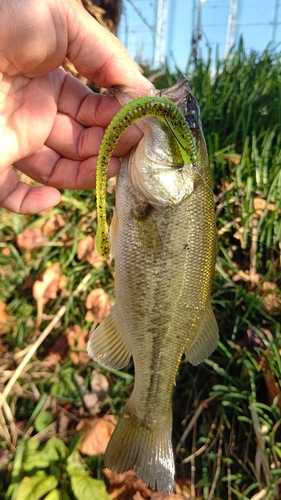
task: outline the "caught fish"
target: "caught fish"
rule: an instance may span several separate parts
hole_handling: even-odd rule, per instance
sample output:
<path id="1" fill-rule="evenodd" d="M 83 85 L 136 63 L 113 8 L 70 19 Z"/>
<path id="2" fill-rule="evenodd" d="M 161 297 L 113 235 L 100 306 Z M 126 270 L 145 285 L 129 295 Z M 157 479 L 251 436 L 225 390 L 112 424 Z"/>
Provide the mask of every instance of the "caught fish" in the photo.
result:
<path id="1" fill-rule="evenodd" d="M 146 116 L 152 113 L 140 98 L 138 117 L 144 116 L 137 124 L 143 132 L 142 140 L 123 161 L 116 186 L 116 206 L 110 231 L 111 253 L 115 260 L 115 289 L 116 303 L 110 313 L 94 331 L 88 345 L 89 355 L 103 366 L 118 369 L 127 366 L 132 355 L 135 369 L 135 385 L 106 450 L 104 461 L 105 466 L 119 473 L 131 470 L 149 487 L 168 493 L 173 492 L 174 476 L 174 460 L 171 441 L 172 423 L 171 397 L 179 364 L 184 353 L 189 362 L 196 365 L 210 355 L 218 344 L 218 329 L 210 301 L 211 288 L 216 256 L 216 232 L 210 169 L 201 125 L 198 105 L 186 80 L 182 78 L 176 85 L 161 92 L 164 110 L 171 101 L 177 105 L 185 119 L 182 123 L 173 112 L 163 110 L 162 119 Z M 111 140 L 120 121 L 119 112 L 105 142 L 106 156 L 111 154 L 114 146 Z M 124 129 L 133 121 L 133 100 L 123 113 Z M 99 237 L 101 248 L 106 247 L 106 229 L 103 225 Z M 155 105 L 155 115 L 159 115 L 160 98 Z M 96 202 L 102 207 L 104 197 Z"/>

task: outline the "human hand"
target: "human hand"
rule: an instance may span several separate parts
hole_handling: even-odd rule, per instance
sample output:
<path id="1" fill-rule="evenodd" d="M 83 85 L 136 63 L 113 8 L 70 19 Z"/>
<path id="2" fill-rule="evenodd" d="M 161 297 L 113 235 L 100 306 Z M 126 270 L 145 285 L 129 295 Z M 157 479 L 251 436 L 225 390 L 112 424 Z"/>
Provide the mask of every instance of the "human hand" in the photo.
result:
<path id="1" fill-rule="evenodd" d="M 101 26 L 74 0 L 1 0 L 0 9 L 0 206 L 18 213 L 36 213 L 57 204 L 60 199 L 60 192 L 55 188 L 87 189 L 94 187 L 97 156 L 104 130 L 120 107 L 115 98 L 94 94 L 89 88 L 59 67 L 67 56 L 81 74 L 103 87 L 122 85 L 137 88 L 139 95 L 147 95 L 152 85 L 141 75 L 120 41 Z M 140 138 L 140 131 L 133 126 L 129 133 L 125 133 L 117 146 L 110 164 L 109 175 L 116 175 L 120 166 L 118 158 L 125 155 Z M 34 187 L 19 181 L 17 173 L 13 166 L 45 186 Z"/>

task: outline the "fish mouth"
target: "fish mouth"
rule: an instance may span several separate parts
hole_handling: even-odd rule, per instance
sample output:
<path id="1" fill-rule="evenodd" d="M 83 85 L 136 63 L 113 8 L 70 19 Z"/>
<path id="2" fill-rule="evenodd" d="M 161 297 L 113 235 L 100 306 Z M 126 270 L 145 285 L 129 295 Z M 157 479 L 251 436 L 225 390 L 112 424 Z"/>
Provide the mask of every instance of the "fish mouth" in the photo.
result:
<path id="1" fill-rule="evenodd" d="M 181 111 L 185 118 L 189 126 L 193 130 L 200 126 L 200 111 L 199 106 L 192 92 L 187 79 L 185 76 L 181 76 L 173 86 L 160 90 L 155 90 L 153 95 L 157 95 L 168 98 L 174 102 Z"/>
<path id="2" fill-rule="evenodd" d="M 140 120 L 135 124 L 143 132 L 144 137 L 123 160 L 123 166 L 133 187 L 143 201 L 147 201 L 155 208 L 161 209 L 165 206 L 175 206 L 182 202 L 185 198 L 193 193 L 198 175 L 198 162 L 184 164 L 180 150 L 179 141 L 168 124 L 155 117 L 147 117 Z M 201 144 L 202 132 L 200 126 L 200 113 L 198 104 L 191 90 L 186 77 L 182 76 L 173 86 L 162 90 L 152 89 L 151 95 L 165 97 L 175 103 L 185 117 L 198 146 Z M 123 93 L 120 87 L 115 92 L 116 98 L 121 102 L 130 99 L 130 92 Z"/>
<path id="3" fill-rule="evenodd" d="M 184 164 L 180 150 L 178 140 L 169 126 L 155 117 L 148 117 L 142 119 L 136 124 L 144 134 L 144 138 L 132 149 L 130 153 L 123 161 L 124 167 L 127 172 L 130 182 L 141 197 L 151 203 L 152 207 L 159 208 L 179 204 L 194 191 L 197 175 L 198 163 Z M 192 124 L 192 132 L 196 140 L 200 126 L 198 104 L 191 91 L 186 78 L 182 76 L 173 87 L 161 91 L 155 90 L 155 95 L 167 97 L 177 105 L 184 115 L 187 122 Z"/>

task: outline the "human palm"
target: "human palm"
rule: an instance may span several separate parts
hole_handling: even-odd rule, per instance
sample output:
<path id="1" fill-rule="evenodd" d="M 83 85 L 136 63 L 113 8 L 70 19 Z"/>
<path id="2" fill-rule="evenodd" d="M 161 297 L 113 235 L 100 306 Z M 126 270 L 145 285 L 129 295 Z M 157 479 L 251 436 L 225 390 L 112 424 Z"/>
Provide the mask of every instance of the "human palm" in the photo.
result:
<path id="1" fill-rule="evenodd" d="M 3 75 L 0 88 L 0 110 L 1 122 L 0 137 L 1 159 L 1 165 L 2 169 L 9 166 L 20 159 L 31 155 L 41 150 L 43 145 L 49 136 L 55 123 L 58 107 L 58 100 L 60 93 L 61 82 L 59 76 L 59 72 L 55 72 L 38 78 L 33 79 L 21 76 L 11 76 Z"/>
<path id="2" fill-rule="evenodd" d="M 59 202 L 60 195 L 56 188 L 87 189 L 94 187 L 94 175 L 99 147 L 105 128 L 120 107 L 114 97 L 93 94 L 86 86 L 59 67 L 67 55 L 80 72 L 103 86 L 122 85 L 136 85 L 146 93 L 150 86 L 139 74 L 120 42 L 104 30 L 82 9 L 74 1 L 46 0 L 1 0 L 0 11 L 0 205 L 10 210 L 22 213 L 35 213 Z M 110 175 L 114 175 L 119 169 L 119 160 L 140 137 L 139 131 L 135 128 L 120 141 L 110 165 Z M 12 165 L 45 186 L 36 187 L 20 182 L 16 170 Z M 26 23 L 27 30 L 21 30 Z"/>

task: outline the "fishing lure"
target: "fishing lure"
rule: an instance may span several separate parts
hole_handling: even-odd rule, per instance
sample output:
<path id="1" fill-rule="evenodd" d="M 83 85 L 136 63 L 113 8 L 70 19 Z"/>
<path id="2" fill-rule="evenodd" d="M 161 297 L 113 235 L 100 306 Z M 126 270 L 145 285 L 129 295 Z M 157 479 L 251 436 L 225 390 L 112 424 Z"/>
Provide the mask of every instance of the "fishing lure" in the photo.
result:
<path id="1" fill-rule="evenodd" d="M 100 147 L 97 164 L 96 181 L 97 221 L 96 246 L 98 252 L 101 257 L 106 258 L 110 255 L 110 246 L 106 216 L 106 188 L 108 165 L 114 148 L 121 136 L 127 128 L 137 120 L 150 116 L 154 116 L 162 120 L 168 125 L 178 142 L 182 159 L 185 164 L 190 164 L 198 161 L 198 155 L 194 138 L 190 129 L 183 115 L 177 106 L 167 98 L 154 96 L 137 98 L 125 105 L 115 116 L 106 130 Z"/>

